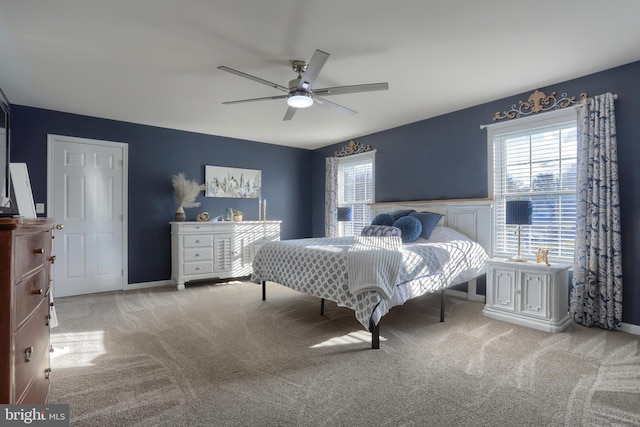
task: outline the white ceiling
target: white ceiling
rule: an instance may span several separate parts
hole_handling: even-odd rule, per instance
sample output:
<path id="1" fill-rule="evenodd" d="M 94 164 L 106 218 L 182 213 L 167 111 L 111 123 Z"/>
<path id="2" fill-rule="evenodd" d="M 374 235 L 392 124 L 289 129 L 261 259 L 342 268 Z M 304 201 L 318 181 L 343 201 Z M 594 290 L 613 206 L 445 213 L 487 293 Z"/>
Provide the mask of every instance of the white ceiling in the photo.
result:
<path id="1" fill-rule="evenodd" d="M 63 0 L 0 0 L 0 85 L 12 103 L 98 117 L 282 145 L 312 149 L 388 129 L 640 60 L 640 0 L 400 0 Z M 331 54 L 314 87 L 324 87 L 389 81 L 389 90 L 327 97 L 332 101 L 360 112 L 354 117 L 316 106 L 298 111 L 292 121 L 282 121 L 286 107 L 284 99 L 223 106 L 223 101 L 283 94 L 277 90 L 216 69 L 221 64 L 285 86 L 295 77 L 289 62 L 295 59 L 309 60 L 316 48 Z"/>

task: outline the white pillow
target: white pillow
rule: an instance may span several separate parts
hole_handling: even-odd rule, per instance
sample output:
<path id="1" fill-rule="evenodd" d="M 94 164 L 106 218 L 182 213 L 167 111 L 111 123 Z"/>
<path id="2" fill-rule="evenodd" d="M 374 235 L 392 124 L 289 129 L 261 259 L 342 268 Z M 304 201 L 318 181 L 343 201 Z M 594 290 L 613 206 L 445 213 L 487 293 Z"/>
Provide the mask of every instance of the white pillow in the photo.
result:
<path id="1" fill-rule="evenodd" d="M 444 226 L 437 225 L 432 231 L 429 239 L 425 239 L 421 238 L 417 240 L 420 242 L 435 243 L 441 242 L 445 242 L 457 240 L 468 241 L 473 241 L 469 237 L 462 233 L 451 228 Z"/>

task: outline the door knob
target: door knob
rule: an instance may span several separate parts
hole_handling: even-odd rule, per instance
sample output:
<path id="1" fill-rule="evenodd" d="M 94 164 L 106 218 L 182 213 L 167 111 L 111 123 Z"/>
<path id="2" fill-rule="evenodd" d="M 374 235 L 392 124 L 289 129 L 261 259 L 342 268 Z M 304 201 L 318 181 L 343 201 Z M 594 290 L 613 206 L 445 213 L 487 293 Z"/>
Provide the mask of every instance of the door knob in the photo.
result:
<path id="1" fill-rule="evenodd" d="M 64 225 L 62 224 L 57 224 L 56 227 L 56 229 L 60 230 L 64 229 Z"/>

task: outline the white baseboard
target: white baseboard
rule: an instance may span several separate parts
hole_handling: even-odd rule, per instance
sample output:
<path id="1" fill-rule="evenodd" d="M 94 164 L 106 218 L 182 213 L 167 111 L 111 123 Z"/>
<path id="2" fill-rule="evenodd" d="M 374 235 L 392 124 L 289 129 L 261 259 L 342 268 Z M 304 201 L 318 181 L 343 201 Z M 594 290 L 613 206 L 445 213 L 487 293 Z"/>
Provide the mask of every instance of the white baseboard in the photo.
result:
<path id="1" fill-rule="evenodd" d="M 621 329 L 620 330 L 624 332 L 636 335 L 640 335 L 640 326 L 626 323 L 622 323 L 621 325 Z"/>
<path id="2" fill-rule="evenodd" d="M 163 281 L 144 282 L 138 283 L 128 284 L 124 290 L 132 290 L 149 288 L 167 286 L 171 286 L 175 287 L 175 282 L 172 280 L 161 280 Z"/>

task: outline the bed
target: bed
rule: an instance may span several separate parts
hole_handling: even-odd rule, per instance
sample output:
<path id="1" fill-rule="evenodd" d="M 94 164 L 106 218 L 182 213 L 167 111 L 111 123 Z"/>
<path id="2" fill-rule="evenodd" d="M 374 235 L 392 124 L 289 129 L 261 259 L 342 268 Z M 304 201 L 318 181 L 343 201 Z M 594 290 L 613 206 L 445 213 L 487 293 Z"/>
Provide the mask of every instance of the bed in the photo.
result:
<path id="1" fill-rule="evenodd" d="M 420 212 L 433 212 L 441 214 L 442 218 L 432 230 L 428 239 L 421 237 L 412 242 L 403 243 L 399 237 L 368 237 L 362 236 L 331 238 L 332 237 L 286 240 L 264 244 L 255 254 L 251 281 L 262 285 L 263 300 L 266 299 L 266 282 L 272 282 L 321 298 L 321 314 L 327 299 L 354 310 L 355 316 L 365 329 L 372 333 L 372 348 L 379 348 L 380 321 L 392 307 L 404 304 L 408 300 L 429 293 L 441 292 L 441 321 L 444 321 L 444 291 L 450 287 L 467 282 L 467 298 L 475 300 L 475 278 L 484 271 L 484 262 L 491 251 L 491 201 L 477 201 L 450 201 L 382 203 L 372 205 L 372 216 L 405 209 Z"/>

